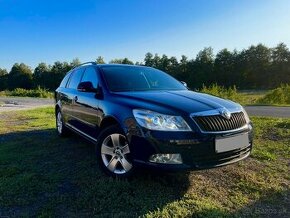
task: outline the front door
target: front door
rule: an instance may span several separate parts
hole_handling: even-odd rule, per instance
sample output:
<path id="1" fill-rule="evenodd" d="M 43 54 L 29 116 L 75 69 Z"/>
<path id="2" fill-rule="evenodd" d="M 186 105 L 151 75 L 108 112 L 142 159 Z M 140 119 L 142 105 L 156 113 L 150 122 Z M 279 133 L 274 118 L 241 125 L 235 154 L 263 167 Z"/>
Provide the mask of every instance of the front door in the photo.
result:
<path id="1" fill-rule="evenodd" d="M 75 117 L 79 118 L 78 119 L 78 124 L 77 124 L 82 132 L 96 139 L 98 134 L 98 112 L 99 100 L 95 97 L 96 93 L 92 92 L 82 92 L 78 91 L 77 98 L 75 101 L 74 108 Z M 92 66 L 89 66 L 85 68 L 85 69 L 81 82 L 90 82 L 92 83 L 94 88 L 97 88 L 98 84 L 98 77 L 97 73 L 96 68 Z"/>

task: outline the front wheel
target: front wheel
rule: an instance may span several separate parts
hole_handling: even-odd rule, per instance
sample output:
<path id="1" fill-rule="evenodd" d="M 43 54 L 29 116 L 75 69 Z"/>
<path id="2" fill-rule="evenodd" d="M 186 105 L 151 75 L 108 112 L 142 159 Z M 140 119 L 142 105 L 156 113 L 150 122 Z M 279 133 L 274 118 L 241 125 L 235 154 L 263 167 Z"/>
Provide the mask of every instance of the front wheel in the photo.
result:
<path id="1" fill-rule="evenodd" d="M 117 126 L 110 126 L 101 132 L 97 142 L 96 149 L 98 161 L 101 168 L 104 172 L 110 176 L 121 178 L 125 178 L 131 176 L 135 168 L 132 162 L 132 158 L 130 150 L 129 144 L 125 135 L 123 134 L 121 129 Z"/>

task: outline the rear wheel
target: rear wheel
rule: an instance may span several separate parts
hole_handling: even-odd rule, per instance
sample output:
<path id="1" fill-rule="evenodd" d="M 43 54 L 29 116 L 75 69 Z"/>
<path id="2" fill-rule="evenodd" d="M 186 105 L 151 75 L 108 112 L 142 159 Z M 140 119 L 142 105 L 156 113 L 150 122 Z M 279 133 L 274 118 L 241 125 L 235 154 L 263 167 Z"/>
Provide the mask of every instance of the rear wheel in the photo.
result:
<path id="1" fill-rule="evenodd" d="M 69 131 L 65 125 L 64 126 L 63 117 L 61 111 L 58 109 L 56 113 L 56 126 L 57 132 L 59 136 L 66 136 L 68 135 L 68 131 Z"/>
<path id="2" fill-rule="evenodd" d="M 96 146 L 96 150 L 100 167 L 105 173 L 111 176 L 116 177 L 123 178 L 131 176 L 135 168 L 132 162 L 132 158 L 130 150 L 129 144 L 125 135 L 123 134 L 121 129 L 117 126 L 110 126 L 101 132 Z"/>

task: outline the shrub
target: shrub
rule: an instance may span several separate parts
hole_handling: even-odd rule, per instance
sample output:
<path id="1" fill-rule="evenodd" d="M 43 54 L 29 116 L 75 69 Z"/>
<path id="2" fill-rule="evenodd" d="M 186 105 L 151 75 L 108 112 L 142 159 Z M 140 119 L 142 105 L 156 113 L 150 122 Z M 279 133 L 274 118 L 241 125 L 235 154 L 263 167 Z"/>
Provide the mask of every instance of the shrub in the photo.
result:
<path id="1" fill-rule="evenodd" d="M 258 103 L 265 104 L 290 104 L 290 84 L 282 84 L 281 86 L 275 89 L 268 92 L 265 96 L 258 100 Z"/>
<path id="2" fill-rule="evenodd" d="M 202 89 L 201 89 L 197 91 L 213 95 L 219 97 L 227 99 L 234 101 L 239 102 L 242 100 L 242 96 L 238 93 L 236 88 L 235 86 L 227 88 L 226 88 L 222 86 L 216 85 L 218 84 L 214 84 L 208 87 L 207 87 L 203 85 Z"/>
<path id="3" fill-rule="evenodd" d="M 0 94 L 0 95 L 5 96 L 12 96 L 27 97 L 31 97 L 48 98 L 53 98 L 53 93 L 48 91 L 47 89 L 43 89 L 39 87 L 35 88 L 37 89 L 31 89 L 31 90 L 19 88 L 17 88 L 11 91 L 2 91 Z"/>

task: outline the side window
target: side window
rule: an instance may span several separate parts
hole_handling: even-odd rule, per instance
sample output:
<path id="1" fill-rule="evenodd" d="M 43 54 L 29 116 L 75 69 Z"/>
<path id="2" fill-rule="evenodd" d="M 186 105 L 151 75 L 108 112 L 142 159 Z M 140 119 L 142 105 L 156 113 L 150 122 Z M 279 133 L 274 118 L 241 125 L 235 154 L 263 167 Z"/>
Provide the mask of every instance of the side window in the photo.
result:
<path id="1" fill-rule="evenodd" d="M 84 75 L 82 79 L 82 82 L 88 82 L 88 81 L 92 83 L 94 88 L 97 88 L 98 82 L 97 72 L 96 71 L 94 67 L 87 67 L 84 73 Z"/>
<path id="2" fill-rule="evenodd" d="M 79 84 L 83 74 L 84 68 L 80 68 L 76 70 L 75 70 L 72 75 L 70 79 L 70 81 L 68 87 L 68 88 L 77 89 L 78 84 Z"/>
<path id="3" fill-rule="evenodd" d="M 70 78 L 71 73 L 68 73 L 63 79 L 60 85 L 60 87 L 65 87 L 67 83 L 69 78 Z"/>

